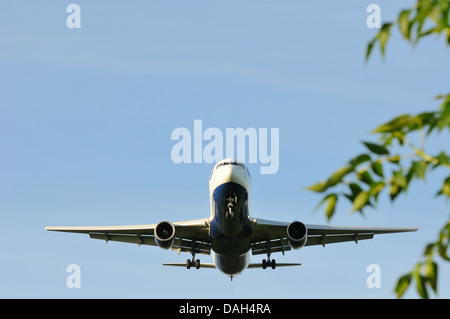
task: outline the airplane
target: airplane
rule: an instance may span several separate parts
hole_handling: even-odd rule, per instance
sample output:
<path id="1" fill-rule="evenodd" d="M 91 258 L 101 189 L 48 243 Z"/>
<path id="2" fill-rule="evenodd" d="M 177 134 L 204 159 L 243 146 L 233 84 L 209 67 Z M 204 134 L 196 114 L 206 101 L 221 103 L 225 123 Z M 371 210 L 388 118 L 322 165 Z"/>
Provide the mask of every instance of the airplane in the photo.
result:
<path id="1" fill-rule="evenodd" d="M 372 239 L 375 234 L 381 234 L 418 231 L 418 227 L 361 227 L 318 225 L 305 224 L 297 220 L 285 222 L 250 217 L 251 181 L 249 170 L 244 163 L 231 158 L 227 158 L 218 162 L 212 169 L 209 179 L 210 216 L 206 218 L 177 222 L 162 221 L 157 224 L 110 226 L 45 227 L 49 231 L 54 231 L 89 234 L 90 238 L 121 242 L 155 246 L 168 250 L 191 253 L 192 258 L 183 263 L 166 263 L 162 265 L 192 268 L 215 268 L 232 278 L 249 268 L 272 268 L 294 266 L 300 266 L 300 263 L 277 263 L 270 254 L 280 252 L 284 255 L 287 251 L 299 249 L 306 246 L 325 245 L 335 243 Z M 200 263 L 200 259 L 194 259 L 197 254 L 212 255 L 213 263 Z M 268 256 L 259 263 L 250 263 L 250 255 L 262 255 Z"/>

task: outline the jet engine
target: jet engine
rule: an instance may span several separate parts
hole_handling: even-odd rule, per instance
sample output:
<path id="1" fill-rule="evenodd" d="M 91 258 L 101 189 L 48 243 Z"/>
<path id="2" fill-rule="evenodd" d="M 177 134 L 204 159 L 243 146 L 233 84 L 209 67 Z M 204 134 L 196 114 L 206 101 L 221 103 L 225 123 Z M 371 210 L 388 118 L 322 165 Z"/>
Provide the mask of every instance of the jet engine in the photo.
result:
<path id="1" fill-rule="evenodd" d="M 158 223 L 156 227 L 154 232 L 156 244 L 160 247 L 164 249 L 170 249 L 172 246 L 174 241 L 175 231 L 175 227 L 170 222 L 166 221 L 161 221 L 163 222 Z"/>
<path id="2" fill-rule="evenodd" d="M 307 239 L 307 229 L 305 225 L 301 222 L 297 221 L 293 221 L 288 225 L 287 230 L 287 235 L 290 246 L 294 249 L 299 249 L 303 247 L 306 243 Z"/>

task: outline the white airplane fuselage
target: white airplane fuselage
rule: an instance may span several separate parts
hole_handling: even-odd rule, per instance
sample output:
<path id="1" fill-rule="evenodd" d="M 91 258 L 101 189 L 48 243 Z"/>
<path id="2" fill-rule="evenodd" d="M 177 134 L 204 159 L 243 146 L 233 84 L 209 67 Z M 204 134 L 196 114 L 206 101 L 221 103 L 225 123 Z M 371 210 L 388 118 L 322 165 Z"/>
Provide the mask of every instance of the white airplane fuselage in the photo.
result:
<path id="1" fill-rule="evenodd" d="M 213 261 L 217 269 L 226 274 L 231 276 L 239 274 L 248 267 L 250 259 L 250 253 L 252 238 L 252 223 L 249 211 L 250 204 L 251 184 L 251 180 L 247 167 L 243 164 L 233 159 L 225 159 L 216 164 L 211 173 L 209 183 L 210 207 L 210 230 Z"/>

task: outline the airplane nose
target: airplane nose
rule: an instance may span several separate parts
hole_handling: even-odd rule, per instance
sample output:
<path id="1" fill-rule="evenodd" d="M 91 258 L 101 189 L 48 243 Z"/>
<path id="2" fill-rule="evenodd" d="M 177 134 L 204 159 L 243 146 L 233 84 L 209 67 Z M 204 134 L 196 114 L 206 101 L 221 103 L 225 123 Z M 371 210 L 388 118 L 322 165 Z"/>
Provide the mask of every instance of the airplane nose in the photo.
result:
<path id="1" fill-rule="evenodd" d="M 224 182 L 232 182 L 237 183 L 241 185 L 245 186 L 249 183 L 248 182 L 245 177 L 245 173 L 246 173 L 241 167 L 233 165 L 226 165 L 224 168 L 224 175 L 223 173 Z"/>
<path id="2" fill-rule="evenodd" d="M 232 165 L 227 165 L 222 167 L 222 171 L 221 174 L 224 181 L 228 182 L 232 181 L 236 174 L 236 171 Z"/>

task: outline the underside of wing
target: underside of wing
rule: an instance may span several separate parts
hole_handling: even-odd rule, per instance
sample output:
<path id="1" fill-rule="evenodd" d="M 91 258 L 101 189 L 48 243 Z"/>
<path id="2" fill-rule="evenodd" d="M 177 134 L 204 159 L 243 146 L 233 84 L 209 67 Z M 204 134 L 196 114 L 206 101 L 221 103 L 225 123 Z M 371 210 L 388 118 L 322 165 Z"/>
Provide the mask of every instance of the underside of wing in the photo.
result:
<path id="1" fill-rule="evenodd" d="M 186 263 L 165 263 L 162 265 L 166 266 L 168 266 L 181 267 L 186 268 Z M 200 265 L 199 268 L 216 268 L 216 266 L 212 263 L 201 263 L 201 267 Z"/>
<path id="2" fill-rule="evenodd" d="M 314 225 L 306 225 L 308 232 L 308 238 L 306 246 L 315 245 L 320 245 L 324 246 L 327 244 L 351 241 L 356 243 L 360 240 L 371 239 L 377 234 L 385 234 L 407 232 L 417 231 L 418 228 L 408 227 L 360 227 L 338 226 Z"/>
<path id="3" fill-rule="evenodd" d="M 412 227 L 360 227 L 338 226 L 316 225 L 307 224 L 303 226 L 306 228 L 306 239 L 301 247 L 305 246 L 320 245 L 324 246 L 328 244 L 346 242 L 357 242 L 360 240 L 372 239 L 377 234 L 384 234 L 417 231 L 418 228 Z M 283 252 L 291 250 L 293 246 L 288 233 L 289 226 L 294 223 L 283 222 L 260 219 L 254 219 L 253 224 L 253 232 L 252 255 L 263 254 L 268 254 L 276 252 Z M 293 248 L 300 248 L 299 245 Z"/>
<path id="4" fill-rule="evenodd" d="M 131 243 L 139 245 L 146 245 L 159 246 L 166 249 L 170 248 L 179 252 L 193 252 L 203 254 L 210 254 L 211 246 L 209 234 L 209 219 L 202 219 L 172 223 L 165 221 L 158 224 L 131 225 L 119 226 L 83 226 L 69 227 L 65 226 L 57 227 L 51 226 L 46 228 L 47 231 L 52 231 L 89 234 L 90 238 L 105 240 L 105 242 L 114 241 L 126 243 Z M 161 237 L 167 234 L 165 227 L 169 227 L 173 230 L 167 238 L 157 238 L 158 228 L 161 228 Z"/>
<path id="5" fill-rule="evenodd" d="M 276 268 L 281 267 L 288 267 L 297 266 L 301 266 L 301 264 L 299 263 L 276 263 Z M 250 263 L 247 269 L 264 269 L 264 266 L 260 263 Z"/>
<path id="6" fill-rule="evenodd" d="M 67 226 L 49 226 L 45 228 L 48 231 L 68 232 L 73 233 L 99 233 L 122 234 L 129 234 L 134 235 L 138 234 L 147 235 L 153 235 L 156 224 L 149 224 L 147 225 L 137 225 L 115 226 L 73 226 L 75 227 Z"/>

